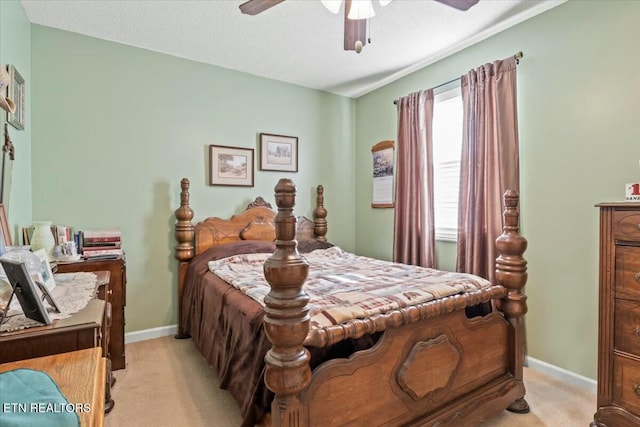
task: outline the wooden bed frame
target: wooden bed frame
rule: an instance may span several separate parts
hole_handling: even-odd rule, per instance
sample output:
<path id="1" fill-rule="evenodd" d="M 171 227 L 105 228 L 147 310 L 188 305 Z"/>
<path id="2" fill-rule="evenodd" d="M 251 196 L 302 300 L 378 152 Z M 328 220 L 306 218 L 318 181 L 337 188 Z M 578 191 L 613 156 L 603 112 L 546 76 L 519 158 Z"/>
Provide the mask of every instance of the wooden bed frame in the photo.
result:
<path id="1" fill-rule="evenodd" d="M 310 266 L 298 252 L 296 239 L 313 238 L 326 241 L 327 225 L 322 186 L 318 186 L 314 221 L 293 216 L 296 188 L 291 180 L 281 179 L 274 189 L 278 215 L 259 197 L 245 212 L 228 220 L 210 218 L 192 226 L 193 212 L 189 206 L 189 180 L 182 179 L 181 207 L 176 210 L 176 257 L 179 261 L 178 284 L 179 307 L 181 311 L 184 281 L 189 260 L 211 246 L 244 239 L 275 240 L 277 249 L 264 265 L 265 277 L 272 289 L 265 299 L 264 330 L 273 347 L 266 355 L 265 384 L 276 394 L 271 409 L 270 425 L 288 427 L 323 426 L 475 425 L 496 415 L 506 409 L 520 413 L 529 412 L 523 380 L 524 346 L 523 315 L 527 312 L 526 297 L 522 291 L 527 279 L 526 262 L 522 257 L 528 243 L 519 233 L 518 195 L 514 191 L 505 193 L 504 232 L 497 240 L 496 285 L 479 291 L 455 295 L 340 325 L 309 332 L 309 299 L 302 289 Z M 344 340 L 384 331 L 376 345 L 368 350 L 357 352 L 347 359 L 329 360 L 311 371 L 307 346 L 322 347 Z M 467 308 L 490 302 L 494 308 L 490 314 L 471 317 Z M 179 320 L 178 338 L 187 337 Z"/>

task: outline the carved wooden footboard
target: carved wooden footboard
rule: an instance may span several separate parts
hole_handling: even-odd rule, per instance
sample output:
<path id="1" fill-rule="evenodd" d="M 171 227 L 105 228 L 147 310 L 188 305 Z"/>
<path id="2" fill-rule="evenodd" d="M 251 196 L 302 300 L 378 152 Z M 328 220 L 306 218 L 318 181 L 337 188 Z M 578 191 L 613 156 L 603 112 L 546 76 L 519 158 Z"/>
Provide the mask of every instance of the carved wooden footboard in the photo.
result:
<path id="1" fill-rule="evenodd" d="M 499 254 L 496 264 L 498 286 L 464 295 L 456 295 L 416 306 L 396 310 L 365 320 L 350 323 L 348 327 L 337 326 L 326 332 L 309 334 L 309 299 L 303 290 L 309 266 L 296 250 L 296 219 L 294 215 L 295 187 L 292 181 L 283 178 L 275 188 L 278 213 L 275 218 L 276 250 L 264 265 L 265 276 L 272 289 L 265 299 L 265 329 L 272 346 L 266 357 L 265 383 L 276 395 L 272 408 L 272 426 L 323 426 L 474 425 L 508 408 L 517 412 L 528 412 L 522 375 L 524 352 L 522 316 L 527 312 L 526 296 L 521 292 L 527 280 L 526 263 L 522 256 L 526 248 L 526 241 L 518 232 L 518 195 L 509 191 L 505 196 L 504 232 L 496 241 Z M 353 338 L 377 331 L 385 331 L 374 348 L 353 354 L 349 359 L 332 360 L 321 365 L 312 373 L 309 367 L 309 353 L 304 344 L 324 345 L 348 337 Z M 493 299 L 498 300 L 502 311 L 467 319 L 464 308 Z"/>

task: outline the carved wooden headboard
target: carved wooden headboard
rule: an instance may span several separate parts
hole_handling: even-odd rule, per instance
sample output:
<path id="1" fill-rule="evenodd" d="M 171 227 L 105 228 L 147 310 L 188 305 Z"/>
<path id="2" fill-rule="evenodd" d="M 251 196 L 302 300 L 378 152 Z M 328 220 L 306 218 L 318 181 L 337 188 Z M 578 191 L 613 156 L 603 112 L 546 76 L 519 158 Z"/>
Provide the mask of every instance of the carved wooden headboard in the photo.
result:
<path id="1" fill-rule="evenodd" d="M 253 202 L 248 205 L 245 211 L 228 219 L 223 219 L 215 217 L 210 217 L 200 222 L 195 225 L 195 255 L 200 254 L 210 247 L 236 241 L 245 240 L 275 241 L 276 237 L 274 220 L 276 214 L 271 205 L 261 197 L 257 197 Z M 316 235 L 314 222 L 305 217 L 297 217 L 297 227 L 296 240 L 319 238 Z M 326 240 L 323 234 L 322 238 Z"/>
<path id="2" fill-rule="evenodd" d="M 194 256 L 203 252 L 208 248 L 226 243 L 244 240 L 252 240 L 275 241 L 275 213 L 270 204 L 260 197 L 248 205 L 245 211 L 228 219 L 213 217 L 206 218 L 195 225 L 191 223 L 194 213 L 189 204 L 189 181 L 186 177 L 181 182 L 181 203 L 175 214 L 177 221 L 175 227 L 175 235 L 177 242 L 174 256 L 179 261 L 178 272 L 178 331 L 176 338 L 188 338 L 182 327 L 182 298 L 187 269 Z M 317 189 L 316 207 L 313 212 L 314 221 L 298 216 L 296 236 L 296 240 L 313 239 L 326 242 L 327 224 L 326 218 L 327 212 L 324 206 L 323 187 L 318 184 Z"/>
<path id="3" fill-rule="evenodd" d="M 185 178 L 181 181 L 181 205 L 175 213 L 177 219 L 176 228 L 177 243 L 175 257 L 180 261 L 187 261 L 211 247 L 231 242 L 243 240 L 252 240 L 275 241 L 275 212 L 270 204 L 261 197 L 257 197 L 254 201 L 248 204 L 245 211 L 228 219 L 209 217 L 192 226 L 193 212 L 189 205 L 189 180 Z M 323 185 L 319 185 L 316 190 L 317 194 L 313 221 L 305 217 L 298 217 L 296 240 L 315 239 L 326 242 L 327 224 L 326 218 L 327 212 L 324 206 Z"/>

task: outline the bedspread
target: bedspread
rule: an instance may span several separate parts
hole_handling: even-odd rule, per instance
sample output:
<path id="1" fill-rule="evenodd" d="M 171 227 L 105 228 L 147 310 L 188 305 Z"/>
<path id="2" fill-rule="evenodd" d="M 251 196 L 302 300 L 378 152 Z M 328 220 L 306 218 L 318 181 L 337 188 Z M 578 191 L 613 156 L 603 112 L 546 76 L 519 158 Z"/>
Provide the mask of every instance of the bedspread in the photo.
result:
<path id="1" fill-rule="evenodd" d="M 490 282 L 472 274 L 448 272 L 427 268 L 378 260 L 353 254 L 335 246 L 328 249 L 316 250 L 304 255 L 310 263 L 309 276 L 303 288 L 310 297 L 311 328 L 318 328 L 341 324 L 353 319 L 362 318 L 396 309 L 421 303 L 455 294 L 478 290 L 490 286 Z M 263 275 L 263 264 L 271 254 L 261 253 L 253 254 L 240 254 L 208 262 L 209 269 L 230 284 L 264 306 L 264 299 L 270 288 Z"/>
<path id="2" fill-rule="evenodd" d="M 186 276 L 183 300 L 183 315 L 182 319 L 184 331 L 191 335 L 194 343 L 219 376 L 221 388 L 228 390 L 239 404 L 243 420 L 242 427 L 253 427 L 261 418 L 273 399 L 273 394 L 264 386 L 263 375 L 265 366 L 264 357 L 271 345 L 264 332 L 263 323 L 264 312 L 261 305 L 208 270 L 208 261 L 238 254 L 262 252 L 269 256 L 275 248 L 273 242 L 242 241 L 212 248 L 197 256 L 191 262 Z M 310 365 L 312 369 L 326 360 L 337 358 L 345 358 L 356 351 L 372 347 L 380 334 L 374 334 L 355 339 L 349 339 L 328 347 L 318 348 L 310 348 L 311 358 Z M 303 245 L 303 248 L 320 246 L 315 241 L 313 245 Z"/>

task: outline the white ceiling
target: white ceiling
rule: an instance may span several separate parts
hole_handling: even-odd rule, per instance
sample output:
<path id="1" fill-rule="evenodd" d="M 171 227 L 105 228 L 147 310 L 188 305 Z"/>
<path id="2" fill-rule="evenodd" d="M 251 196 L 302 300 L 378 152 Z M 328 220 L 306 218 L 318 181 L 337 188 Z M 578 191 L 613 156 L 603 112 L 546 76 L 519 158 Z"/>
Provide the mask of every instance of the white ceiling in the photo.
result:
<path id="1" fill-rule="evenodd" d="M 256 16 L 242 15 L 238 6 L 246 0 L 46 0 L 21 0 L 30 22 L 189 59 L 351 97 L 357 97 L 562 3 L 567 0 L 482 0 L 465 13 L 431 0 L 395 0 L 383 7 L 374 0 L 375 17 L 369 21 L 371 44 L 365 46 L 361 54 L 343 50 L 343 18 L 341 14 L 333 15 L 317 0 L 288 0 Z"/>

